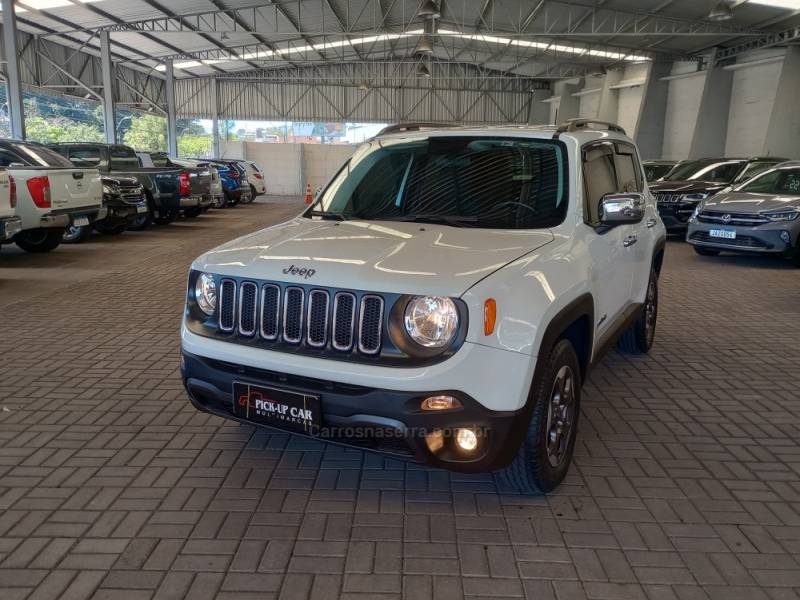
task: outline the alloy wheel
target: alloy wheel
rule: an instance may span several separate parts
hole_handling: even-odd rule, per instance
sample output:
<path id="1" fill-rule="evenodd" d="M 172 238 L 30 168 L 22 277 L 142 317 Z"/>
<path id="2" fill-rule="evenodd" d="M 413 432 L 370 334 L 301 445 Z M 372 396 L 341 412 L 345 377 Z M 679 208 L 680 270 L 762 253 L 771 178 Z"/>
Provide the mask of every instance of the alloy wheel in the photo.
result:
<path id="1" fill-rule="evenodd" d="M 558 370 L 553 385 L 548 406 L 547 424 L 545 430 L 545 443 L 548 459 L 552 467 L 557 467 L 561 465 L 568 453 L 568 449 L 575 418 L 575 391 L 576 379 L 572 370 L 569 366 L 565 365 Z"/>

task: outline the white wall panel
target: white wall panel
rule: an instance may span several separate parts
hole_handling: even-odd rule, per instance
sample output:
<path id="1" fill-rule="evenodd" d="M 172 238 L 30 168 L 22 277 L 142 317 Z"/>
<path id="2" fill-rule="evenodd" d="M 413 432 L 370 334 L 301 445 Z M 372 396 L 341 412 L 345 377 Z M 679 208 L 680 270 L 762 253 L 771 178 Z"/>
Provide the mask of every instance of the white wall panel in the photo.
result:
<path id="1" fill-rule="evenodd" d="M 592 93 L 580 96 L 579 111 L 579 117 L 584 118 L 597 118 L 601 96 L 599 91 Z"/>
<path id="2" fill-rule="evenodd" d="M 728 132 L 725 148 L 727 156 L 735 156 L 759 155 L 765 146 L 766 136 L 782 66 L 782 61 L 740 68 L 734 71 L 728 122 Z"/>
<path id="3" fill-rule="evenodd" d="M 705 73 L 669 80 L 667 103 L 664 124 L 664 133 L 662 157 L 666 159 L 685 159 L 689 154 L 695 128 L 705 82 Z"/>
<path id="4" fill-rule="evenodd" d="M 627 133 L 632 136 L 635 135 L 638 118 L 642 102 L 643 86 L 635 86 L 637 87 L 622 88 L 618 90 L 618 116 L 617 123 L 624 128 Z"/>

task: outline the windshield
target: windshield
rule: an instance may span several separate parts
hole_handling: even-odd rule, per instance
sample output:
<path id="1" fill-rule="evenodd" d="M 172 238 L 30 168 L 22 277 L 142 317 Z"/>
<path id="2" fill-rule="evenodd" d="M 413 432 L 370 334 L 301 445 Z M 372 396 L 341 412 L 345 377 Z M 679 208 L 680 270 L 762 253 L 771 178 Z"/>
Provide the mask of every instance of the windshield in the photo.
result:
<path id="1" fill-rule="evenodd" d="M 757 161 L 751 161 L 737 178 L 737 181 L 744 182 L 752 178 L 756 175 L 765 171 L 776 165 L 779 161 L 772 160 L 770 161 L 763 161 L 759 160 Z"/>
<path id="2" fill-rule="evenodd" d="M 645 173 L 646 181 L 652 182 L 665 176 L 673 168 L 673 164 L 652 163 L 650 164 L 644 164 L 643 166 Z"/>
<path id="3" fill-rule="evenodd" d="M 785 167 L 772 170 L 755 177 L 738 188 L 737 191 L 754 193 L 773 194 L 800 196 L 800 167 Z"/>
<path id="4" fill-rule="evenodd" d="M 28 144 L 15 142 L 11 144 L 14 151 L 30 165 L 42 167 L 74 167 L 75 165 L 63 156 L 47 147 L 36 144 Z"/>
<path id="5" fill-rule="evenodd" d="M 490 228 L 525 229 L 555 226 L 563 220 L 567 206 L 567 159 L 563 143 L 554 140 L 500 139 L 486 137 L 452 136 L 409 141 L 403 140 L 374 140 L 362 145 L 323 193 L 315 208 L 339 218 L 396 221 L 430 221 Z"/>
<path id="6" fill-rule="evenodd" d="M 696 180 L 719 183 L 729 183 L 733 181 L 746 161 L 739 160 L 701 159 L 701 160 L 690 161 L 677 165 L 664 179 L 664 181 L 677 181 Z"/>

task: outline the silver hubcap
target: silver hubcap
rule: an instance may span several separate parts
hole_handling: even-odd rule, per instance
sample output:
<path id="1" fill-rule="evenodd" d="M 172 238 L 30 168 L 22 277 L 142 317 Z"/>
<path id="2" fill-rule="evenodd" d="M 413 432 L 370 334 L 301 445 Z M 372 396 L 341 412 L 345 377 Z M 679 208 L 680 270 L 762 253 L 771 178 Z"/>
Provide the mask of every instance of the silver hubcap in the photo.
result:
<path id="1" fill-rule="evenodd" d="M 656 284 L 654 281 L 650 281 L 648 288 L 645 312 L 645 331 L 648 344 L 649 346 L 652 342 L 655 331 L 657 316 Z"/>
<path id="2" fill-rule="evenodd" d="M 549 461 L 552 467 L 558 467 L 565 460 L 575 418 L 575 375 L 569 366 L 564 365 L 559 370 L 555 378 L 548 407 L 545 444 Z"/>

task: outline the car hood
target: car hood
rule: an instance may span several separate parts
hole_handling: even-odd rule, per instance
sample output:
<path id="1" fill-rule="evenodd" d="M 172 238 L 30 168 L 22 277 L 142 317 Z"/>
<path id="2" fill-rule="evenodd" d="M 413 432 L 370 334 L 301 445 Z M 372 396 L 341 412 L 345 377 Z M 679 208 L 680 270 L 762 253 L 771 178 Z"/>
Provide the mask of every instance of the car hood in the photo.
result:
<path id="1" fill-rule="evenodd" d="M 678 193 L 682 194 L 701 193 L 715 194 L 729 185 L 726 183 L 710 182 L 693 180 L 685 181 L 660 181 L 649 184 L 649 188 L 652 193 Z"/>
<path id="2" fill-rule="evenodd" d="M 101 176 L 101 180 L 104 185 L 108 185 L 118 187 L 131 187 L 136 186 L 139 184 L 138 180 L 132 177 L 128 177 L 105 174 Z"/>
<path id="3" fill-rule="evenodd" d="M 739 192 L 732 192 L 709 199 L 704 202 L 704 208 L 711 210 L 729 211 L 735 213 L 754 213 L 790 207 L 800 207 L 800 196 L 793 196 Z"/>
<path id="4" fill-rule="evenodd" d="M 199 257 L 193 264 L 194 269 L 225 275 L 352 289 L 399 293 L 459 296 L 477 282 L 516 259 L 552 241 L 554 237 L 550 230 L 505 230 L 449 227 L 440 225 L 383 221 L 323 221 L 299 217 L 289 221 L 231 241 Z"/>

